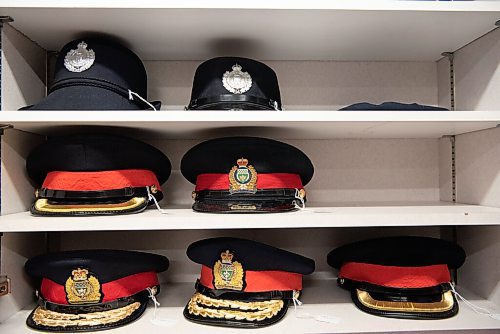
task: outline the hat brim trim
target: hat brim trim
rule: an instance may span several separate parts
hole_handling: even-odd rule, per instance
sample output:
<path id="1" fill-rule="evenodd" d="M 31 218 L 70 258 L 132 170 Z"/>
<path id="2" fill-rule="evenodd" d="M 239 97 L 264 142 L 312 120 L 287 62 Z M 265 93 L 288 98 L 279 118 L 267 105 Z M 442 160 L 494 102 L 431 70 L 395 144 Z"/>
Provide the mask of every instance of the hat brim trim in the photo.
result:
<path id="1" fill-rule="evenodd" d="M 294 200 L 281 200 L 275 199 L 271 200 L 249 199 L 243 200 L 196 200 L 192 207 L 194 211 L 209 213 L 273 213 L 293 211 L 299 210 Z"/>
<path id="2" fill-rule="evenodd" d="M 93 203 L 78 204 L 74 203 L 68 204 L 55 202 L 45 198 L 41 198 L 36 200 L 31 208 L 32 215 L 60 215 L 64 216 L 85 215 L 121 214 L 140 212 L 146 208 L 149 202 L 147 198 L 143 197 L 134 197 L 129 199 L 102 203 L 97 202 Z"/>
<path id="3" fill-rule="evenodd" d="M 410 299 L 403 301 L 396 301 L 389 298 L 382 300 L 375 299 L 368 291 L 356 288 L 350 290 L 354 304 L 363 311 L 374 315 L 399 318 L 414 319 L 438 319 L 451 317 L 458 312 L 458 304 L 451 291 L 446 291 L 440 294 L 441 300 L 429 302 L 415 302 Z"/>
<path id="4" fill-rule="evenodd" d="M 50 332 L 82 332 L 104 330 L 119 327 L 131 323 L 140 317 L 144 312 L 147 306 L 147 302 L 138 302 L 138 301 L 124 307 L 107 311 L 78 314 L 61 313 L 47 310 L 39 306 L 34 309 L 27 319 L 26 323 L 28 327 L 38 330 Z"/>
<path id="5" fill-rule="evenodd" d="M 281 110 L 281 105 L 276 101 L 269 99 L 243 94 L 222 94 L 222 95 L 200 98 L 192 100 L 186 108 L 189 110 L 277 110 Z"/>
<path id="6" fill-rule="evenodd" d="M 191 321 L 203 324 L 228 327 L 243 327 L 247 328 L 268 326 L 277 322 L 283 318 L 287 312 L 289 301 L 281 299 L 252 301 L 232 300 L 211 298 L 200 293 L 196 292 L 189 301 L 184 310 L 184 316 Z"/>
<path id="7" fill-rule="evenodd" d="M 138 99 L 130 100 L 127 94 L 120 94 L 105 88 L 85 85 L 76 85 L 59 89 L 51 92 L 43 99 L 36 104 L 23 107 L 18 110 L 83 110 L 88 111 L 111 110 L 151 110 L 150 106 Z M 154 106 L 156 110 L 160 110 L 161 106 L 161 101 L 153 101 L 149 103 Z"/>

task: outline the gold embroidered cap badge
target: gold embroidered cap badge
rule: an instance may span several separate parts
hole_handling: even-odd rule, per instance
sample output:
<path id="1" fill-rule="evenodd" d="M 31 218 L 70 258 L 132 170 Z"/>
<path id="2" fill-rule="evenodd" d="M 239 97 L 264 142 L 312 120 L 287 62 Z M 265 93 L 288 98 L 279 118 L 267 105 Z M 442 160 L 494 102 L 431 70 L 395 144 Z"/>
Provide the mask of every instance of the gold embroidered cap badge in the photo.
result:
<path id="1" fill-rule="evenodd" d="M 248 164 L 248 160 L 244 158 L 237 159 L 237 166 L 233 166 L 229 173 L 229 191 L 231 194 L 238 193 L 255 193 L 257 190 L 257 172 L 253 166 Z"/>
<path id="2" fill-rule="evenodd" d="M 235 255 L 228 250 L 220 254 L 222 260 L 219 260 L 215 263 L 213 268 L 214 286 L 217 289 L 226 289 L 239 291 L 243 291 L 244 281 L 244 270 L 242 264 L 236 261 L 232 261 L 234 256 Z"/>
<path id="3" fill-rule="evenodd" d="M 96 303 L 100 301 L 102 296 L 100 283 L 96 277 L 91 275 L 89 277 L 89 271 L 86 269 L 76 268 L 78 269 L 73 270 L 70 277 L 66 280 L 65 287 L 66 296 L 69 304 L 77 304 Z"/>

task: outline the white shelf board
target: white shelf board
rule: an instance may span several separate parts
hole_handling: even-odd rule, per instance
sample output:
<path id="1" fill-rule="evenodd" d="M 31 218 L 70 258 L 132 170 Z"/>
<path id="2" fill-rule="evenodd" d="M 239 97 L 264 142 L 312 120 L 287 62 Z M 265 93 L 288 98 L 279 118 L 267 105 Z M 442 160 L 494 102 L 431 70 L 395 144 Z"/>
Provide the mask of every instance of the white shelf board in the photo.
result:
<path id="1" fill-rule="evenodd" d="M 117 9 L 126 8 L 185 9 L 189 8 L 196 9 L 313 9 L 356 10 L 377 11 L 382 10 L 403 11 L 487 11 L 498 9 L 491 1 L 459 2 L 453 4 L 434 2 L 399 1 L 389 0 L 352 0 L 348 1 L 342 0 L 312 0 L 308 1 L 296 0 L 291 0 L 284 2 L 280 0 L 255 0 L 250 2 L 242 0 L 216 0 L 208 2 L 204 0 L 171 0 L 167 1 L 157 0 L 144 0 L 140 2 L 133 0 L 81 0 L 76 3 L 70 3 L 66 0 L 46 0 L 41 3 L 36 0 L 2 0 L 2 6 L 9 8 L 77 8 L 81 9 L 102 8 L 110 8 Z"/>
<path id="2" fill-rule="evenodd" d="M 191 323 L 184 318 L 182 313 L 184 306 L 194 292 L 194 283 L 175 283 L 163 285 L 158 299 L 162 306 L 158 312 L 158 317 L 171 320 L 170 326 L 165 327 L 157 326 L 150 323 L 154 312 L 151 305 L 139 320 L 123 327 L 107 331 L 111 333 L 133 334 L 140 333 L 215 333 L 240 333 L 245 332 L 280 333 L 374 333 L 432 331 L 474 330 L 475 334 L 479 330 L 500 330 L 500 322 L 483 315 L 478 315 L 461 302 L 459 312 L 454 318 L 432 321 L 393 319 L 374 316 L 365 313 L 357 309 L 351 301 L 349 292 L 336 286 L 335 280 L 305 280 L 302 299 L 304 304 L 298 311 L 298 315 L 306 313 L 313 315 L 327 315 L 339 318 L 339 323 L 335 324 L 320 322 L 310 319 L 302 319 L 296 316 L 291 306 L 284 319 L 277 324 L 259 329 L 237 329 L 208 326 Z M 12 334 L 33 333 L 25 324 L 26 319 L 31 311 L 31 307 L 17 313 L 6 321 L 0 324 L 0 332 Z M 496 305 L 473 294 L 462 288 L 458 287 L 458 291 L 471 301 L 479 306 L 495 309 Z"/>
<path id="3" fill-rule="evenodd" d="M 8 15 L 14 18 L 12 25 L 43 47 L 52 51 L 58 51 L 66 42 L 81 36 L 83 32 L 99 32 L 120 37 L 146 60 L 202 60 L 221 55 L 238 55 L 265 60 L 383 60 L 434 61 L 440 58 L 443 51 L 454 51 L 493 29 L 496 21 L 500 19 L 500 3 L 487 1 L 462 2 L 368 1 L 313 0 L 307 1 L 258 0 L 254 1 L 154 0 L 137 1 L 97 0 L 71 2 L 60 0 L 37 1 L 3 0 L 0 15 Z"/>
<path id="4" fill-rule="evenodd" d="M 128 134 L 143 133 L 164 138 L 186 139 L 199 138 L 209 138 L 222 135 L 243 135 L 266 136 L 287 139 L 375 138 L 439 138 L 444 135 L 455 135 L 494 127 L 500 124 L 500 111 L 330 111 L 326 110 L 318 111 L 180 111 L 159 111 L 0 111 L 0 124 L 10 124 L 18 129 L 44 135 L 64 134 L 75 131 L 75 126 L 95 126 L 118 127 L 115 131 L 120 132 L 127 127 Z"/>
<path id="5" fill-rule="evenodd" d="M 455 204 L 448 202 L 402 202 L 400 203 L 373 203 L 355 206 L 345 206 L 328 204 L 310 205 L 307 210 L 283 213 L 263 214 L 220 214 L 198 213 L 193 211 L 189 208 L 166 208 L 164 215 L 152 207 L 142 213 L 127 215 L 87 217 L 36 217 L 27 212 L 4 215 L 0 217 L 0 232 L 65 231 L 99 231 L 122 230 L 193 230 L 222 229 L 300 228 L 343 227 L 429 226 L 486 225 L 500 225 L 500 208 L 473 205 Z"/>

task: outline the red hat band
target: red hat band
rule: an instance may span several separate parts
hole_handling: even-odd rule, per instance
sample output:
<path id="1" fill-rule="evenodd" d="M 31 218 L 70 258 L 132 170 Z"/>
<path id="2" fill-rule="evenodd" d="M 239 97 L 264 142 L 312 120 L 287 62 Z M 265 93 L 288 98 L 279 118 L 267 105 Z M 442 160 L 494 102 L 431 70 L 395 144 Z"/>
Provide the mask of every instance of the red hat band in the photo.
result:
<path id="1" fill-rule="evenodd" d="M 256 182 L 256 188 L 260 190 L 263 189 L 279 189 L 283 188 L 292 189 L 302 189 L 303 187 L 301 179 L 298 174 L 284 173 L 259 173 Z M 195 191 L 212 190 L 229 190 L 231 182 L 229 174 L 215 173 L 199 174 L 197 177 Z"/>
<path id="2" fill-rule="evenodd" d="M 359 282 L 364 282 L 380 286 L 394 288 L 424 288 L 437 286 L 444 283 L 449 283 L 451 279 L 449 270 L 446 264 L 412 267 L 387 266 L 363 263 L 348 262 L 343 264 L 340 270 L 339 277 Z"/>
<path id="3" fill-rule="evenodd" d="M 144 272 L 131 275 L 115 280 L 101 284 L 98 280 L 99 279 L 84 269 L 84 279 L 78 278 L 78 272 L 83 270 L 79 269 L 73 272 L 64 285 L 59 284 L 47 278 L 42 279 L 40 291 L 42 297 L 46 300 L 53 303 L 65 305 L 76 304 L 90 304 L 110 302 L 122 298 L 132 296 L 151 287 L 159 285 L 158 278 L 156 272 Z M 78 293 L 83 289 L 87 293 Z"/>
<path id="4" fill-rule="evenodd" d="M 75 191 L 96 191 L 146 187 L 155 186 L 158 191 L 161 191 L 160 185 L 155 173 L 149 170 L 139 169 L 127 169 L 125 170 L 82 172 L 54 171 L 48 173 L 43 183 L 42 188 L 54 190 Z"/>
<path id="5" fill-rule="evenodd" d="M 203 265 L 201 270 L 200 283 L 207 288 L 214 289 L 226 288 L 239 291 L 248 292 L 286 291 L 302 290 L 302 274 L 282 271 L 256 271 L 246 270 L 242 274 L 241 282 L 238 282 L 230 287 L 229 284 L 220 287 L 217 282 L 217 272 L 215 276 L 212 268 Z"/>

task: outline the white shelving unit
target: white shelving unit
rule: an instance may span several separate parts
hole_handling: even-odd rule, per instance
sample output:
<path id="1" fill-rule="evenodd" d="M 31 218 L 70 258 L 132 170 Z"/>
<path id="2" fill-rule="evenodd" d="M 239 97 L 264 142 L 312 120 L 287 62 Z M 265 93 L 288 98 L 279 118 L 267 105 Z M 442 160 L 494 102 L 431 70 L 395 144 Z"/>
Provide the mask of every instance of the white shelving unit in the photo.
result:
<path id="1" fill-rule="evenodd" d="M 245 214 L 222 215 L 193 212 L 190 208 L 166 208 L 163 214 L 152 207 L 140 215 L 97 217 L 76 217 L 69 219 L 62 217 L 46 217 L 42 219 L 31 216 L 29 212 L 11 214 L 0 217 L 0 232 L 76 231 L 151 230 L 244 229 L 322 228 L 329 227 L 374 227 L 417 226 L 474 226 L 497 225 L 500 220 L 500 208 L 474 205 L 466 205 L 443 202 L 428 203 L 424 202 L 402 203 L 373 203 L 365 205 L 358 203 L 354 206 L 341 206 L 337 203 L 318 205 L 308 205 L 306 210 L 286 213 L 245 215 Z"/>
<path id="2" fill-rule="evenodd" d="M 249 3 L 245 1 L 166 1 L 150 0 L 139 3 L 132 1 L 80 1 L 78 5 L 60 1 L 44 1 L 43 5 L 34 0 L 28 1 L 5 0 L 0 14 L 14 17 L 13 26 L 26 34 L 47 50 L 58 50 L 65 43 L 84 31 L 104 32 L 122 37 L 134 47 L 145 60 L 197 60 L 209 58 L 220 52 L 269 60 L 380 60 L 437 61 L 443 51 L 454 51 L 493 29 L 495 23 L 500 17 L 500 4 L 493 2 L 473 2 L 452 4 L 380 1 L 327 1 L 323 0 L 301 1 L 260 0 Z"/>
<path id="3" fill-rule="evenodd" d="M 116 127 L 116 132 L 121 132 L 124 127 L 130 131 L 148 134 L 170 139 L 191 138 L 203 138 L 203 133 L 218 131 L 225 134 L 245 135 L 276 136 L 283 138 L 304 139 L 360 138 L 439 138 L 446 135 L 456 135 L 495 127 L 500 124 L 500 111 L 332 111 L 224 111 L 102 111 L 98 112 L 86 111 L 42 111 L 31 113 L 20 111 L 5 111 L 0 117 L 0 123 L 11 125 L 17 129 L 43 135 L 55 134 L 75 126 L 99 126 Z"/>
<path id="4" fill-rule="evenodd" d="M 164 254 L 170 259 L 170 269 L 161 275 L 160 316 L 173 320 L 167 328 L 151 324 L 152 307 L 138 321 L 109 333 L 149 333 L 244 332 L 237 330 L 196 325 L 185 320 L 181 312 L 191 293 L 200 269 L 185 257 L 185 248 L 192 242 L 205 237 L 225 235 L 251 238 L 315 258 L 317 271 L 304 282 L 302 313 L 339 317 L 339 323 L 333 324 L 295 317 L 292 307 L 282 322 L 256 331 L 270 333 L 372 333 L 376 332 L 499 333 L 500 321 L 477 314 L 461 303 L 458 316 L 440 321 L 397 320 L 371 316 L 358 310 L 350 300 L 349 293 L 335 286 L 335 272 L 325 263 L 326 252 L 342 244 L 370 237 L 405 234 L 422 235 L 450 239 L 454 234 L 468 255 L 465 265 L 458 270 L 459 291 L 476 304 L 500 313 L 500 199 L 500 70 L 500 31 L 494 24 L 500 20 L 500 3 L 492 1 L 436 2 L 355 0 L 268 1 L 142 0 L 82 0 L 75 4 L 62 0 L 2 0 L 0 14 L 15 19 L 2 27 L 1 125 L 6 127 L 1 138 L 1 234 L 0 272 L 12 278 L 12 293 L 0 298 L 0 333 L 31 333 L 24 323 L 33 305 L 33 286 L 22 270 L 26 258 L 49 251 L 84 248 L 112 248 L 135 249 Z M 163 187 L 166 197 L 161 203 L 166 215 L 151 208 L 140 214 L 104 217 L 34 217 L 29 214 L 34 189 L 25 172 L 25 159 L 30 150 L 50 136 L 79 132 L 115 133 L 135 137 L 154 145 L 167 154 L 173 164 L 172 175 Z M 256 215 L 221 215 L 196 213 L 190 210 L 192 185 L 179 172 L 180 158 L 190 147 L 205 139 L 232 135 L 264 136 L 288 142 L 302 149 L 315 164 L 315 176 L 306 187 L 309 201 L 306 211 Z M 35 103 L 45 96 L 56 51 L 68 41 L 94 31 L 118 37 L 141 57 L 148 72 L 148 99 L 164 101 L 161 111 L 16 111 L 23 106 Z M 277 72 L 285 111 L 185 111 L 181 108 L 188 103 L 194 71 L 201 60 L 224 55 L 243 56 L 263 60 Z M 450 66 L 440 53 L 454 51 L 455 111 L 338 111 L 339 107 L 358 102 L 400 101 L 450 107 Z"/>

